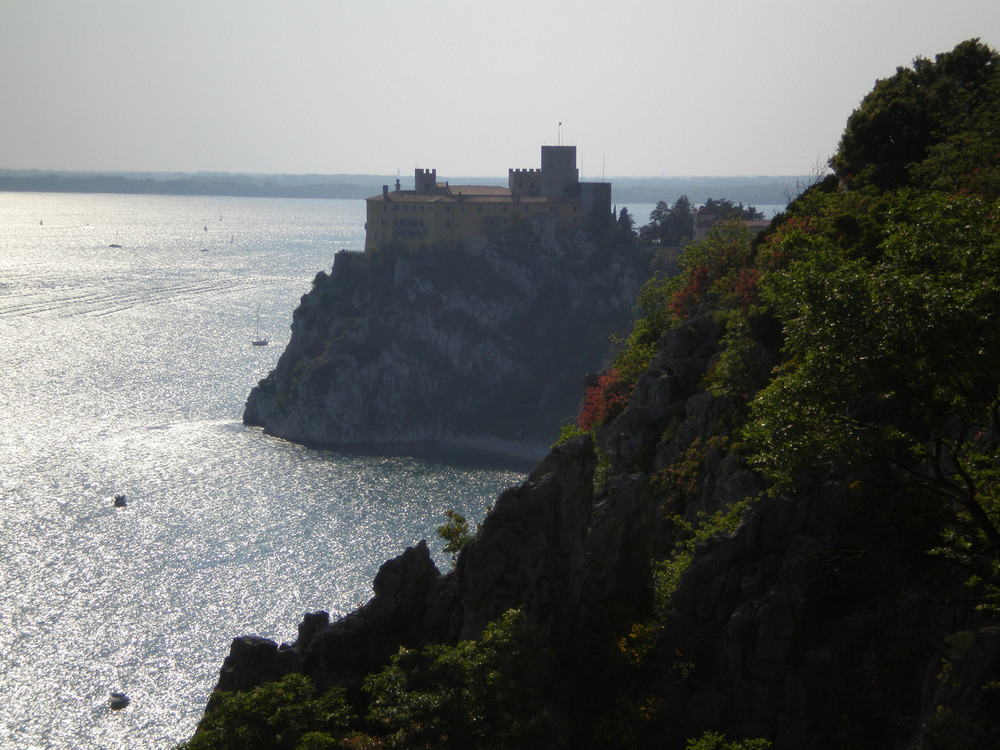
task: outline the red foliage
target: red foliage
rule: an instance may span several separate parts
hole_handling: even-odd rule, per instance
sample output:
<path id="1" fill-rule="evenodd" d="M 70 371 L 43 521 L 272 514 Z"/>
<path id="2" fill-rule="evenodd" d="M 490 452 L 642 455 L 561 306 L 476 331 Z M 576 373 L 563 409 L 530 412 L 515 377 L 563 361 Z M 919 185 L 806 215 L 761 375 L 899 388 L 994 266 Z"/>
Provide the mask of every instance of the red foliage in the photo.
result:
<path id="1" fill-rule="evenodd" d="M 672 315 L 682 318 L 687 317 L 691 308 L 701 301 L 704 294 L 709 288 L 711 282 L 709 268 L 705 265 L 700 265 L 688 274 L 688 284 L 672 296 L 667 306 Z"/>
<path id="2" fill-rule="evenodd" d="M 583 407 L 578 418 L 578 426 L 583 430 L 588 431 L 594 426 L 606 423 L 618 415 L 625 407 L 631 394 L 620 380 L 619 374 L 615 368 L 611 368 L 599 376 L 597 385 L 587 387 Z"/>
<path id="3" fill-rule="evenodd" d="M 761 277 L 760 271 L 755 267 L 741 269 L 738 274 L 734 284 L 734 291 L 737 301 L 745 308 L 755 304 L 759 301 L 759 293 L 758 284 Z"/>
<path id="4" fill-rule="evenodd" d="M 758 264 L 769 270 L 779 270 L 787 267 L 792 259 L 792 251 L 783 243 L 794 234 L 809 234 L 815 231 L 815 227 L 809 215 L 801 217 L 790 217 L 779 226 L 768 239 L 764 250 L 758 258 Z"/>

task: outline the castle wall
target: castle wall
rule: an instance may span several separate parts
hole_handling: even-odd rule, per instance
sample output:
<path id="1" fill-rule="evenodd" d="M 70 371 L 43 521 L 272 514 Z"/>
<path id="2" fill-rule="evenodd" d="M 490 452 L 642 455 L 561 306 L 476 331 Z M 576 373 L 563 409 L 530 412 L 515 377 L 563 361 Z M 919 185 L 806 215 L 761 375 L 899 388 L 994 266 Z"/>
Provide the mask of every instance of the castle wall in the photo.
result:
<path id="1" fill-rule="evenodd" d="M 579 182 L 581 207 L 584 216 L 588 216 L 596 210 L 610 216 L 611 211 L 611 184 L 607 182 Z"/>

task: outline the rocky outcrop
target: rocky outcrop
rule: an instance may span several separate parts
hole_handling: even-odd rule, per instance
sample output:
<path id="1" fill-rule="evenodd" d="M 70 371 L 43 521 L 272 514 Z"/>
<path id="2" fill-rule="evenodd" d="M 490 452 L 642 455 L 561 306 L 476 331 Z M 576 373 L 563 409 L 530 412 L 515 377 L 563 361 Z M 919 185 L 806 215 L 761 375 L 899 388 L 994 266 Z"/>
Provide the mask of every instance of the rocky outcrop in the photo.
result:
<path id="1" fill-rule="evenodd" d="M 642 668 L 623 680 L 620 668 L 596 658 L 635 623 L 652 618 L 652 560 L 665 554 L 675 539 L 667 515 L 693 520 L 760 493 L 761 483 L 736 454 L 711 439 L 728 405 L 703 389 L 703 376 L 719 351 L 719 327 L 704 315 L 662 337 L 653 365 L 636 387 L 628 408 L 593 439 L 584 436 L 555 447 L 521 485 L 504 492 L 451 572 L 439 573 L 422 543 L 381 567 L 371 602 L 334 624 L 322 613 L 307 614 L 294 644 L 281 646 L 253 638 L 236 639 L 220 675 L 218 690 L 242 690 L 294 670 L 311 675 L 318 685 L 355 687 L 402 646 L 473 638 L 508 608 L 521 608 L 561 658 L 560 701 L 575 710 L 577 722 L 592 722 L 625 694 L 657 711 L 645 728 L 648 747 L 680 748 L 706 730 L 771 740 L 776 750 L 853 747 L 894 748 L 995 747 L 1000 735 L 995 717 L 1000 671 L 1000 633 L 994 615 L 977 610 L 961 591 L 965 573 L 926 553 L 940 528 L 932 516 L 912 513 L 913 498 L 884 465 L 828 483 L 807 494 L 757 499 L 734 532 L 718 534 L 699 543 L 670 601 L 670 612 L 658 620 L 656 642 Z M 695 453 L 699 460 L 694 491 L 670 491 L 667 478 Z M 767 352 L 756 353 L 762 372 L 770 367 Z"/>
<path id="2" fill-rule="evenodd" d="M 291 339 L 274 370 L 248 395 L 243 422 L 262 426 L 269 434 L 312 445 L 427 442 L 486 437 L 539 445 L 548 443 L 561 425 L 574 417 L 580 401 L 580 374 L 600 368 L 610 334 L 630 328 L 635 295 L 647 275 L 648 263 L 636 251 L 603 249 L 581 237 L 571 244 L 542 247 L 527 241 L 515 246 L 491 246 L 477 253 L 441 252 L 413 255 L 382 250 L 377 253 L 338 253 L 331 274 L 319 273 L 294 314 Z"/>
<path id="3" fill-rule="evenodd" d="M 520 608 L 555 639 L 581 644 L 594 643 L 623 628 L 650 605 L 650 561 L 655 546 L 656 508 L 646 473 L 634 470 L 635 456 L 644 446 L 622 447 L 617 428 L 610 430 L 605 441 L 625 470 L 618 470 L 595 491 L 596 451 L 591 437 L 576 438 L 552 449 L 522 484 L 502 493 L 471 543 L 460 553 L 454 570 L 443 575 L 434 567 L 424 542 L 383 565 L 375 580 L 373 600 L 336 623 L 326 623 L 324 614 L 307 615 L 295 644 L 265 648 L 258 639 L 236 639 L 219 681 L 219 690 L 241 690 L 258 681 L 267 681 L 290 670 L 306 672 L 322 684 L 354 684 L 403 645 L 410 647 L 429 642 L 453 642 L 478 636 L 486 624 L 510 608 Z M 661 344 L 660 369 L 634 400 L 646 419 L 680 419 L 682 425 L 707 427 L 703 401 L 693 397 L 710 356 L 700 332 L 717 341 L 717 331 L 707 318 L 694 328 L 670 332 Z M 627 410 L 615 424 L 632 419 Z"/>

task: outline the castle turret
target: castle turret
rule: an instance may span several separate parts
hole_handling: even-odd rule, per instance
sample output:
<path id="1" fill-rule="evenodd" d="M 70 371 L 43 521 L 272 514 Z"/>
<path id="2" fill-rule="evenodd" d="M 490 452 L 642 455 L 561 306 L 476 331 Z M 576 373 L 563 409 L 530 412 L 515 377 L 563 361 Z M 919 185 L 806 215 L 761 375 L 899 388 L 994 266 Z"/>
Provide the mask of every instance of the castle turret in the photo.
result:
<path id="1" fill-rule="evenodd" d="M 436 169 L 432 170 L 417 168 L 415 171 L 415 193 L 418 195 L 433 195 L 437 193 Z"/>
<path id="2" fill-rule="evenodd" d="M 573 194 L 579 181 L 578 171 L 576 167 L 576 146 L 542 146 L 541 153 L 542 196 L 559 199 Z"/>
<path id="3" fill-rule="evenodd" d="M 531 197 L 537 197 L 541 195 L 541 171 L 538 169 L 515 169 L 511 168 L 508 173 L 508 186 L 514 199 L 526 196 Z"/>

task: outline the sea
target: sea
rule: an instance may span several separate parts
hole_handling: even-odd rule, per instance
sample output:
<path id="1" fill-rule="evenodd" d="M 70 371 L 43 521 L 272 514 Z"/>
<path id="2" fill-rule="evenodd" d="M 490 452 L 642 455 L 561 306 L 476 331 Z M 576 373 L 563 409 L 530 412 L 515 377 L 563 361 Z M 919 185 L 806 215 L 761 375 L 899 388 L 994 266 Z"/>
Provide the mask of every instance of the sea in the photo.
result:
<path id="1" fill-rule="evenodd" d="M 440 568 L 452 565 L 435 531 L 451 508 L 479 521 L 502 490 L 524 479 L 524 463 L 468 455 L 321 451 L 285 442 L 243 425 L 240 418 L 249 389 L 272 369 L 289 339 L 292 313 L 318 271 L 329 271 L 337 250 L 361 251 L 364 238 L 364 201 L 0 192 L 0 744 L 0 748 L 168 749 L 192 735 L 233 638 L 247 633 L 290 642 L 304 613 L 322 609 L 337 618 L 367 601 L 379 565 L 425 538 Z M 111 691 L 125 692 L 131 703 L 119 711 L 108 705 Z M 114 495 L 124 495 L 126 507 L 114 507 Z M 256 337 L 269 339 L 269 346 L 251 346 Z"/>

